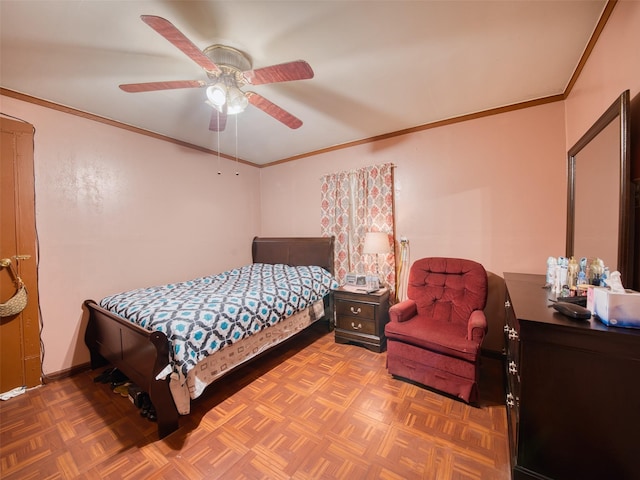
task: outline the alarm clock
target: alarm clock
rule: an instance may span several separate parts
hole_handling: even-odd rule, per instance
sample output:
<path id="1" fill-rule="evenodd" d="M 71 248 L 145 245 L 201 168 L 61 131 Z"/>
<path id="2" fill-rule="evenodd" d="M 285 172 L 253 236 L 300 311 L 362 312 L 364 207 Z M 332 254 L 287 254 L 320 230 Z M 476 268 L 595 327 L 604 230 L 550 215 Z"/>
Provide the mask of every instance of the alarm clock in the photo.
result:
<path id="1" fill-rule="evenodd" d="M 353 287 L 358 287 L 363 290 L 369 291 L 370 290 L 372 291 L 381 288 L 379 278 L 377 275 L 369 275 L 352 273 L 348 273 L 346 276 L 345 285 Z"/>
<path id="2" fill-rule="evenodd" d="M 367 276 L 363 274 L 349 273 L 348 273 L 345 278 L 346 278 L 346 285 L 353 286 L 357 286 L 366 287 L 367 283 Z"/>

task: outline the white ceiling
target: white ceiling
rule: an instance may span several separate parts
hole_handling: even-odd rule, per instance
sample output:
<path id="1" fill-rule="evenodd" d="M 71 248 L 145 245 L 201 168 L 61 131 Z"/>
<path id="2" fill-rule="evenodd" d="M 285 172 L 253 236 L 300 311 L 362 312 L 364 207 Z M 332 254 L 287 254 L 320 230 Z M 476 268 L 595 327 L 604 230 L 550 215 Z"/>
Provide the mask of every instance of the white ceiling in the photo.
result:
<path id="1" fill-rule="evenodd" d="M 293 131 L 251 105 L 237 117 L 237 157 L 255 164 L 264 164 L 338 145 L 477 112 L 564 93 L 606 5 L 606 0 L 552 1 L 533 0 L 491 1 L 351 1 L 347 0 L 237 1 L 0 0 L 0 85 L 5 88 L 130 125 L 216 151 L 236 157 L 235 118 L 230 116 L 225 133 L 217 134 L 208 130 L 211 108 L 204 103 L 205 89 L 188 89 L 127 94 L 118 88 L 118 84 L 172 80 L 208 79 L 202 68 L 139 19 L 144 14 L 165 17 L 201 49 L 218 42 L 240 49 L 252 57 L 253 69 L 303 58 L 315 71 L 314 79 L 248 87 L 301 119 L 305 124 Z"/>

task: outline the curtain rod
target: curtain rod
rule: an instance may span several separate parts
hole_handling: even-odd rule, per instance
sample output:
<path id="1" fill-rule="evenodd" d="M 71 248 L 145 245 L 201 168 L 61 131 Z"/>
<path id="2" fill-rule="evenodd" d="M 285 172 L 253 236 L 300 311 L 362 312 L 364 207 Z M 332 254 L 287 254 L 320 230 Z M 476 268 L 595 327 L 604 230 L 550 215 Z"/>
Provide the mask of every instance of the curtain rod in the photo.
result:
<path id="1" fill-rule="evenodd" d="M 331 173 L 327 173 L 320 177 L 319 180 L 323 180 L 324 177 L 328 175 L 335 175 L 345 173 L 355 173 L 365 168 L 370 168 L 368 167 L 362 167 L 360 168 Z M 393 169 L 398 168 L 396 167 L 398 166 L 391 162 L 390 167 Z M 374 166 L 380 166 L 385 165 L 387 164 L 383 164 L 379 165 L 371 165 Z"/>

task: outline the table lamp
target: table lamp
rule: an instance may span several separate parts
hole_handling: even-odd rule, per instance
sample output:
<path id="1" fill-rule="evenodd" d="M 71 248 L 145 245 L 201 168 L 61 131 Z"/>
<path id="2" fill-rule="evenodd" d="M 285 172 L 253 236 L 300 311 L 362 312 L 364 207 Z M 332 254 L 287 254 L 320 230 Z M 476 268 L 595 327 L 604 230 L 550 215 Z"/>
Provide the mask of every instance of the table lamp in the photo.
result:
<path id="1" fill-rule="evenodd" d="M 383 232 L 368 232 L 365 236 L 363 250 L 363 254 L 376 255 L 375 272 L 380 282 L 380 254 L 387 254 L 391 252 L 388 234 Z"/>

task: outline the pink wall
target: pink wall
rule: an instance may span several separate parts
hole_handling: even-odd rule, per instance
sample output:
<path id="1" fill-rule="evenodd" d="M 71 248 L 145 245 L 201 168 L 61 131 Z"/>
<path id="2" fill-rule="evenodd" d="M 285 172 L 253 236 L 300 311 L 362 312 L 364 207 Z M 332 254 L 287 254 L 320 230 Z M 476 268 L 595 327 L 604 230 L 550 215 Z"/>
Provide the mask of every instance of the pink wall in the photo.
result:
<path id="1" fill-rule="evenodd" d="M 564 122 L 564 108 L 560 102 L 483 118 L 332 152 L 267 168 L 261 171 L 262 234 L 319 234 L 319 178 L 325 173 L 351 169 L 366 165 L 391 162 L 395 165 L 397 235 L 409 238 L 412 260 L 427 256 L 457 256 L 476 260 L 484 264 L 487 269 L 500 275 L 505 271 L 543 273 L 547 256 L 563 254 L 565 246 L 566 182 Z"/>
<path id="2" fill-rule="evenodd" d="M 0 110 L 35 125 L 36 220 L 40 246 L 39 271 L 39 290 L 43 324 L 42 337 L 45 348 L 44 373 L 55 373 L 89 361 L 89 357 L 83 341 L 84 329 L 81 319 L 81 303 L 88 298 L 97 299 L 124 290 L 193 278 L 249 263 L 251 258 L 251 240 L 259 231 L 259 169 L 222 159 L 220 165 L 223 175 L 218 176 L 218 161 L 216 157 L 92 121 L 5 97 L 0 97 Z"/>
<path id="3" fill-rule="evenodd" d="M 584 69 L 565 102 L 566 112 L 566 147 L 568 151 L 576 142 L 623 91 L 629 89 L 632 100 L 640 91 L 640 1 L 619 0 L 614 9 Z"/>

